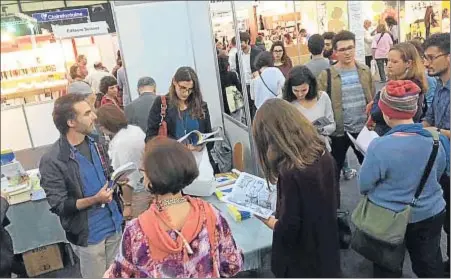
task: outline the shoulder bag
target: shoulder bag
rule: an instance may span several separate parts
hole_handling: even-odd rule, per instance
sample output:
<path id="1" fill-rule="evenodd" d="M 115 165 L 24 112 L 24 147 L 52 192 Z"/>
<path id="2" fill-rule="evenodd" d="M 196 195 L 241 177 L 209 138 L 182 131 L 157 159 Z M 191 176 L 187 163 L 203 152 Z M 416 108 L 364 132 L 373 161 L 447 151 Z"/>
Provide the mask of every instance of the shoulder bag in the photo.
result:
<path id="1" fill-rule="evenodd" d="M 276 97 L 278 97 L 278 95 L 273 92 L 267 85 L 262 76 L 262 72 L 260 70 L 259 73 L 260 78 L 265 86 L 268 90 L 269 91 Z"/>
<path id="2" fill-rule="evenodd" d="M 231 85 L 225 88 L 226 94 L 227 104 L 231 113 L 233 113 L 239 110 L 244 107 L 244 102 L 242 93 L 241 93 L 235 85 Z M 238 79 L 238 81 L 240 80 L 238 74 L 234 72 Z"/>
<path id="3" fill-rule="evenodd" d="M 167 137 L 168 132 L 167 131 L 166 113 L 167 111 L 167 103 L 166 96 L 161 96 L 161 100 L 162 102 L 161 106 L 161 110 L 160 114 L 161 118 L 159 126 L 158 135 L 159 136 Z"/>
<path id="4" fill-rule="evenodd" d="M 430 131 L 433 136 L 433 148 L 418 187 L 412 200 L 403 211 L 395 212 L 391 210 L 377 205 L 368 200 L 367 196 L 363 197 L 352 214 L 351 219 L 356 228 L 351 243 L 351 248 L 367 259 L 390 270 L 397 271 L 402 268 L 406 249 L 404 240 L 411 212 L 411 208 L 414 207 L 425 185 L 434 164 L 437 154 L 439 146 L 439 134 L 434 131 Z"/>

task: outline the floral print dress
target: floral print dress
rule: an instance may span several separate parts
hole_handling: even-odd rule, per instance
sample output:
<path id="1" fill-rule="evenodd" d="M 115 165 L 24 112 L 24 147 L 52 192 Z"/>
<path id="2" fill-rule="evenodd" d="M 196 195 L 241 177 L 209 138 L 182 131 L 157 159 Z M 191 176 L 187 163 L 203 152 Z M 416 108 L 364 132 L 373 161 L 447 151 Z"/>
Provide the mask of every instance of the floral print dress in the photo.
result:
<path id="1" fill-rule="evenodd" d="M 147 237 L 144 233 L 137 218 L 128 223 L 123 234 L 121 246 L 114 262 L 106 272 L 103 278 L 210 278 L 219 273 L 213 271 L 213 266 L 218 266 L 220 277 L 231 277 L 237 274 L 241 269 L 243 265 L 243 255 L 240 249 L 236 245 L 227 222 L 215 208 L 216 220 L 216 228 L 219 241 L 213 260 L 210 251 L 210 243 L 205 221 L 199 234 L 190 244 L 194 254 L 188 255 L 189 261 L 184 261 L 186 250 L 184 249 L 179 253 L 171 254 L 162 260 L 156 261 L 151 258 Z M 176 239 L 177 235 L 173 230 L 167 231 L 173 239 Z M 213 265 L 213 261 L 216 261 L 217 265 Z"/>

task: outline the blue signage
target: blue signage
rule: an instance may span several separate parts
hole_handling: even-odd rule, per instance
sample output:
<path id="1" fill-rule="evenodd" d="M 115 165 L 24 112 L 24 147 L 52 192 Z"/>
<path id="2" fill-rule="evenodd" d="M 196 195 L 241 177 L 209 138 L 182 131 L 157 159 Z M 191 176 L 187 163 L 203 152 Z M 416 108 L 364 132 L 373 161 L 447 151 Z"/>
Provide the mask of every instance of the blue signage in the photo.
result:
<path id="1" fill-rule="evenodd" d="M 89 15 L 88 8 L 79 8 L 81 9 L 76 9 L 60 11 L 45 12 L 32 14 L 32 17 L 38 21 L 36 22 L 47 22 L 54 21 L 67 20 L 81 18 L 89 17 Z"/>

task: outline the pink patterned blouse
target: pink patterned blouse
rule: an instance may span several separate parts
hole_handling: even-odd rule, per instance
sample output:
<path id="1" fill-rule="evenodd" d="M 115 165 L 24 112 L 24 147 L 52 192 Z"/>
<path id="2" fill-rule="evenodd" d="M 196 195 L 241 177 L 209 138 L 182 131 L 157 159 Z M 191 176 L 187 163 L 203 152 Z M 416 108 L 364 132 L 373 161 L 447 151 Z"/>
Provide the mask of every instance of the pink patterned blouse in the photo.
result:
<path id="1" fill-rule="evenodd" d="M 147 238 L 144 234 L 137 218 L 128 223 L 123 234 L 121 246 L 115 260 L 108 270 L 104 273 L 104 278 L 210 278 L 213 276 L 213 259 L 216 263 L 221 277 L 230 277 L 236 275 L 241 269 L 243 265 L 243 255 L 240 249 L 236 245 L 227 222 L 219 213 L 215 208 L 217 224 L 216 225 L 219 235 L 219 243 L 214 259 L 211 258 L 210 250 L 210 244 L 205 222 L 202 229 L 197 237 L 190 244 L 194 253 L 188 256 L 189 260 L 184 262 L 184 255 L 187 249 L 184 249 L 179 253 L 169 255 L 164 259 L 160 261 L 155 261 L 151 258 Z M 173 231 L 169 231 L 170 236 L 175 240 L 178 235 Z"/>

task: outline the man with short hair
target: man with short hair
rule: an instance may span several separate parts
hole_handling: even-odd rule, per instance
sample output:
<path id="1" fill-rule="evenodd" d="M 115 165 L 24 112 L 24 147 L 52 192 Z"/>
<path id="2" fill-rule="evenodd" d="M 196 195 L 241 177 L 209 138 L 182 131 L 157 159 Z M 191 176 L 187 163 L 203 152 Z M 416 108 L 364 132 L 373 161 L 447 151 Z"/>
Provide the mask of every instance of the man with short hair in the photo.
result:
<path id="1" fill-rule="evenodd" d="M 307 63 L 305 65 L 314 75 L 316 77 L 324 70 L 329 68 L 330 66 L 329 60 L 323 57 L 324 44 L 324 40 L 322 36 L 318 34 L 313 34 L 310 38 L 308 42 L 308 49 L 309 51 L 312 55 L 312 59 Z"/>
<path id="2" fill-rule="evenodd" d="M 103 146 L 95 142 L 89 135 L 93 130 L 96 117 L 90 105 L 85 101 L 85 96 L 78 94 L 70 94 L 58 98 L 55 102 L 53 113 L 53 120 L 60 133 L 60 137 L 42 157 L 39 166 L 42 187 L 44 188 L 51 211 L 60 217 L 62 227 L 66 232 L 66 236 L 80 260 L 80 267 L 83 278 L 101 277 L 112 262 L 117 253 L 121 238 L 121 229 L 122 218 L 118 203 L 118 197 L 109 186 L 110 167 L 109 160 Z"/>
<path id="3" fill-rule="evenodd" d="M 450 78 L 451 74 L 450 63 L 450 33 L 432 34 L 424 43 L 424 64 L 428 71 L 428 75 L 434 77 L 438 78 L 437 86 L 432 104 L 427 111 L 423 124 L 425 127 L 429 127 L 450 138 Z M 450 183 L 449 156 L 448 158 L 448 165 L 446 173 L 441 178 L 440 183 L 442 187 L 446 204 L 446 214 L 444 228 L 447 235 L 447 255 L 448 259 L 445 265 L 446 276 L 449 277 L 450 269 Z"/>
<path id="4" fill-rule="evenodd" d="M 338 180 L 349 148 L 351 145 L 360 164 L 363 162 L 363 155 L 355 148 L 347 134 L 348 133 L 356 138 L 367 122 L 366 105 L 372 101 L 375 90 L 370 70 L 366 65 L 361 64 L 355 60 L 355 36 L 352 32 L 346 31 L 342 31 L 333 37 L 333 49 L 336 50 L 338 62 L 330 67 L 331 83 L 330 87 L 331 91 L 330 93 L 336 126 L 336 130 L 331 137 L 332 141 L 332 154 L 337 163 L 337 178 Z M 318 76 L 318 90 L 327 91 L 328 75 L 325 70 Z"/>
<path id="5" fill-rule="evenodd" d="M 153 78 L 149 77 L 141 77 L 138 82 L 137 86 L 139 95 L 140 96 L 125 107 L 125 115 L 129 124 L 139 126 L 143 130 L 144 134 L 147 130 L 149 112 L 156 98 L 156 84 Z"/>
<path id="6" fill-rule="evenodd" d="M 99 88 L 101 79 L 106 76 L 113 76 L 107 72 L 104 67 L 102 63 L 103 62 L 97 62 L 95 63 L 94 64 L 94 70 L 87 76 L 86 81 L 91 87 L 95 94 L 100 92 Z"/>
<path id="7" fill-rule="evenodd" d="M 242 58 L 245 80 L 246 85 L 249 104 L 251 119 L 255 116 L 256 108 L 254 102 L 250 96 L 250 86 L 253 75 L 257 70 L 255 67 L 255 62 L 257 55 L 262 51 L 255 47 L 250 44 L 251 43 L 250 34 L 247 32 L 240 32 L 240 37 L 242 53 L 243 53 Z M 240 71 L 238 59 L 238 52 L 235 57 L 235 68 L 233 68 L 231 64 L 231 70 L 236 70 L 240 76 Z"/>

